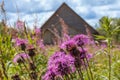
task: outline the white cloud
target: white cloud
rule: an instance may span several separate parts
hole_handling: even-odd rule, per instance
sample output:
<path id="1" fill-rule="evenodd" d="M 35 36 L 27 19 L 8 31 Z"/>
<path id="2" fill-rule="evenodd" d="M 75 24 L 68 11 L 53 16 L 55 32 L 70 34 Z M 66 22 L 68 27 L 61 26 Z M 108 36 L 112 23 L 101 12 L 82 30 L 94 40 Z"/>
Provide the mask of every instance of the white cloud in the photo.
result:
<path id="1" fill-rule="evenodd" d="M 19 18 L 20 20 L 25 21 L 30 28 L 33 28 L 36 20 L 37 20 L 37 24 L 35 24 L 39 27 L 41 27 L 45 22 L 46 21 L 47 21 L 50 16 L 55 12 L 53 11 L 49 12 L 44 12 L 46 13 L 42 12 L 44 13 L 38 13 L 36 14 L 32 13 L 34 14 L 30 14 L 24 15 L 26 14 L 20 14 L 23 15 L 23 16 Z M 19 16 L 14 13 L 9 13 L 9 17 L 10 15 L 11 17 L 12 18 L 8 19 L 8 26 L 9 24 L 13 26 L 13 25 L 15 25 L 10 23 L 15 23 L 17 21 L 18 17 Z"/>
<path id="2" fill-rule="evenodd" d="M 92 8 L 95 13 L 99 16 L 102 17 L 103 16 L 116 17 L 120 17 L 118 14 L 120 14 L 120 10 L 119 6 L 120 8 L 120 3 L 115 2 L 117 3 L 113 4 L 107 5 L 95 7 Z"/>
<path id="3" fill-rule="evenodd" d="M 39 22 L 41 26 L 46 22 L 44 21 L 46 21 L 51 17 L 54 12 L 55 11 L 50 11 L 52 12 L 42 13 L 40 16 L 42 17 L 38 20 L 41 22 Z"/>
<path id="4" fill-rule="evenodd" d="M 89 12 L 89 9 L 88 8 L 84 6 L 85 7 L 77 6 L 75 8 L 75 12 L 76 10 L 78 14 L 79 13 L 84 14 Z"/>
<path id="5" fill-rule="evenodd" d="M 98 26 L 98 20 L 96 19 L 89 19 L 85 21 L 88 22 L 91 26 L 96 27 L 97 24 Z"/>

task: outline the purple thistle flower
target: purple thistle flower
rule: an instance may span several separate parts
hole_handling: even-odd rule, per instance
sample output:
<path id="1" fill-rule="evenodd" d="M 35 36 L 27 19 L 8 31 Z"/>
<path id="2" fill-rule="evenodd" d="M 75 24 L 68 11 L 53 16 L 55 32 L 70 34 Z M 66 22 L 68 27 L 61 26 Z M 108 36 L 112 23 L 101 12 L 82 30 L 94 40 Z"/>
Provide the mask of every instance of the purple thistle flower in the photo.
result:
<path id="1" fill-rule="evenodd" d="M 70 51 L 70 55 L 74 57 L 78 57 L 80 54 L 80 52 L 78 48 L 75 48 Z"/>
<path id="2" fill-rule="evenodd" d="M 63 36 L 63 41 L 67 41 L 70 40 L 70 36 L 68 34 L 64 33 Z"/>
<path id="3" fill-rule="evenodd" d="M 49 58 L 48 65 L 50 65 L 54 64 L 54 62 L 55 60 L 61 58 L 59 57 L 65 56 L 65 53 L 63 52 L 56 52 Z"/>
<path id="4" fill-rule="evenodd" d="M 71 53 L 69 53 L 74 59 L 74 64 L 76 68 L 78 68 L 83 65 L 83 60 L 86 56 L 86 54 L 87 50 L 85 48 L 85 50 L 81 48 L 77 48 L 75 49 L 69 52 Z"/>
<path id="5" fill-rule="evenodd" d="M 108 46 L 107 45 L 106 43 L 102 43 L 100 46 L 101 46 L 103 50 L 104 49 Z"/>
<path id="6" fill-rule="evenodd" d="M 87 49 L 85 49 L 79 48 L 80 54 L 80 59 L 84 59 L 86 57 L 87 53 Z"/>
<path id="7" fill-rule="evenodd" d="M 76 49 L 76 45 L 74 40 L 70 40 L 65 42 L 59 47 L 62 49 L 67 49 L 65 50 L 70 51 L 74 49 L 75 47 Z"/>
<path id="8" fill-rule="evenodd" d="M 69 62 L 68 63 L 71 68 L 71 74 L 73 71 L 74 73 L 76 69 L 74 64 L 75 60 L 75 58 L 68 54 L 69 55 L 65 55 L 65 59 Z"/>
<path id="9" fill-rule="evenodd" d="M 54 63 L 54 64 L 56 67 L 55 66 L 55 71 L 57 75 L 62 75 L 60 76 L 65 75 L 68 73 L 68 72 L 70 68 L 68 66 L 66 61 L 64 60 L 66 59 L 60 58 L 58 59 L 56 59 Z"/>
<path id="10" fill-rule="evenodd" d="M 88 36 L 82 34 L 78 34 L 80 35 L 77 35 L 72 38 L 76 43 L 78 46 L 83 46 L 84 44 L 88 44 L 90 40 Z"/>
<path id="11" fill-rule="evenodd" d="M 84 59 L 86 57 L 88 60 L 92 58 L 93 56 L 93 54 L 87 53 L 87 49 L 85 48 L 83 49 L 79 48 L 80 54 L 80 59 Z"/>
<path id="12" fill-rule="evenodd" d="M 88 60 L 92 58 L 93 58 L 93 54 L 89 54 L 91 53 L 87 54 L 87 58 Z"/>
<path id="13" fill-rule="evenodd" d="M 24 27 L 25 23 L 19 20 L 16 22 L 16 27 L 21 30 L 24 30 Z"/>
<path id="14" fill-rule="evenodd" d="M 16 44 L 16 46 L 20 46 L 22 44 L 27 44 L 29 42 L 27 41 L 29 40 L 25 39 L 16 38 L 15 42 Z"/>
<path id="15" fill-rule="evenodd" d="M 59 61 L 56 63 L 57 68 L 56 66 L 56 73 L 57 75 L 61 75 L 61 76 L 69 74 L 71 69 L 70 66 L 67 65 L 67 63 Z"/>
<path id="16" fill-rule="evenodd" d="M 34 46 L 31 45 L 27 46 L 28 54 L 30 57 L 36 56 L 34 55 L 36 54 L 34 50 L 35 50 Z"/>
<path id="17" fill-rule="evenodd" d="M 21 63 L 25 61 L 25 59 L 29 58 L 29 55 L 25 53 L 21 53 L 16 55 L 15 56 L 13 60 L 14 63 Z"/>
<path id="18" fill-rule="evenodd" d="M 39 40 L 38 39 L 37 44 L 41 49 L 44 49 L 45 47 L 43 43 L 43 40 Z"/>
<path id="19" fill-rule="evenodd" d="M 25 43 L 26 45 L 28 42 L 26 39 L 22 39 L 16 38 L 16 42 L 15 40 L 16 44 L 16 46 L 21 46 L 21 50 L 25 51 L 26 47 Z"/>
<path id="20" fill-rule="evenodd" d="M 34 34 L 40 34 L 41 32 L 42 31 L 38 28 L 35 28 L 34 32 L 36 33 Z"/>
<path id="21" fill-rule="evenodd" d="M 72 65 L 74 64 L 74 57 L 72 57 L 72 56 L 68 54 L 69 55 L 66 55 L 64 56 L 67 61 L 68 59 L 68 63 Z"/>
<path id="22" fill-rule="evenodd" d="M 55 72 L 56 75 L 61 76 L 66 75 L 75 71 L 74 62 L 74 58 L 72 56 L 68 55 L 67 56 L 65 52 L 55 52 L 57 53 L 53 54 L 53 56 L 51 56 L 48 62 L 48 69 L 51 68 L 53 68 Z"/>
<path id="23" fill-rule="evenodd" d="M 56 75 L 54 70 L 52 66 L 51 68 L 48 69 L 44 76 L 42 76 L 42 80 L 55 80 L 55 77 Z"/>
<path id="24" fill-rule="evenodd" d="M 17 74 L 16 74 L 12 76 L 11 79 L 16 80 L 21 80 L 19 75 Z"/>

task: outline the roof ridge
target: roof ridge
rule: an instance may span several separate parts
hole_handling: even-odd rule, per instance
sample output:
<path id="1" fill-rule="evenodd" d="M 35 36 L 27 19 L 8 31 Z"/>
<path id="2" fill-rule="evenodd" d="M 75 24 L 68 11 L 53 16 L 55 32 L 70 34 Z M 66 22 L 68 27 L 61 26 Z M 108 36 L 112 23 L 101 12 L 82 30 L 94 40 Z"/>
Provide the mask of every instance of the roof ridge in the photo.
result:
<path id="1" fill-rule="evenodd" d="M 64 6 L 66 6 L 70 8 L 64 1 L 58 8 L 50 17 L 41 27 L 41 28 L 53 17 L 56 13 L 57 15 L 57 13 L 60 9 L 61 8 Z"/>

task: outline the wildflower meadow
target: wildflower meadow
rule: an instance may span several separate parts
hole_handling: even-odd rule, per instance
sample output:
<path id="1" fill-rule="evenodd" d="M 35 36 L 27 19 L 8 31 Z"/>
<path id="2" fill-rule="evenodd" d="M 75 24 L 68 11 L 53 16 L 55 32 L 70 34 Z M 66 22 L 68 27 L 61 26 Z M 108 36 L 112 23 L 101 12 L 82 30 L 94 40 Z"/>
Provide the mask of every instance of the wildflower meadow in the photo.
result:
<path id="1" fill-rule="evenodd" d="M 0 22 L 0 80 L 120 80 L 120 50 L 119 39 L 115 36 L 118 36 L 120 29 L 119 24 L 117 25 L 113 23 L 118 22 L 113 19 L 108 17 L 103 17 L 100 21 L 100 27 L 101 28 L 97 29 L 99 33 L 98 35 L 91 35 L 93 36 L 82 34 L 77 34 L 73 36 L 69 35 L 68 36 L 67 28 L 65 28 L 66 24 L 61 20 L 61 23 L 63 27 L 63 35 L 56 44 L 52 45 L 48 45 L 44 44 L 44 40 L 42 38 L 42 32 L 40 28 L 34 27 L 34 29 L 30 29 L 26 26 L 26 22 L 21 20 L 17 20 L 14 26 L 15 27 L 10 27 L 6 24 L 5 20 L 2 22 Z"/>
<path id="2" fill-rule="evenodd" d="M 16 32 L 12 30 L 9 28 L 2 27 L 3 25 L 1 24 L 2 30 L 1 28 L 0 39 L 0 64 L 0 79 L 3 80 L 118 80 L 120 79 L 119 74 L 119 68 L 120 64 L 119 57 L 120 59 L 119 50 L 119 46 L 111 44 L 112 40 L 113 39 L 109 39 L 111 40 L 105 43 L 99 44 L 92 40 L 91 40 L 89 36 L 83 34 L 79 34 L 72 37 L 71 37 L 67 35 L 67 37 L 65 36 L 63 41 L 57 45 L 44 45 L 42 40 L 40 36 L 41 32 L 39 28 L 35 28 L 35 29 L 31 31 L 26 31 L 28 30 L 24 28 L 26 27 L 22 25 L 20 29 L 14 29 L 17 31 L 16 34 L 11 34 Z M 96 35 L 96 38 L 100 38 L 103 36 Z"/>

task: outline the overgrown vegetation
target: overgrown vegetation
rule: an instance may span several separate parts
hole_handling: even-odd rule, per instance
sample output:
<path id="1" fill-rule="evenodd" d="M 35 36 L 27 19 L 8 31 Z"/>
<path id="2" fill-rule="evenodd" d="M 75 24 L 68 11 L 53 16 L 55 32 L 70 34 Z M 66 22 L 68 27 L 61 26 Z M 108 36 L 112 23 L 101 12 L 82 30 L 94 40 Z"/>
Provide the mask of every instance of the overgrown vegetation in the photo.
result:
<path id="1" fill-rule="evenodd" d="M 119 51 L 120 46 L 115 43 L 119 43 L 120 35 L 119 36 L 120 30 L 120 19 L 104 17 L 100 19 L 100 26 L 98 29 L 99 33 L 103 35 L 95 35 L 96 39 L 100 41 L 101 43 L 96 45 L 96 41 L 91 40 L 87 35 L 79 34 L 72 37 L 69 36 L 67 30 L 67 26 L 61 19 L 61 23 L 63 28 L 63 32 L 62 37 L 59 42 L 55 45 L 44 45 L 41 36 L 41 31 L 39 28 L 35 28 L 32 30 L 27 29 L 25 23 L 25 22 L 18 20 L 16 23 L 15 28 L 8 27 L 5 22 L 7 22 L 5 18 L 2 20 L 4 21 L 0 23 L 0 80 L 120 80 L 120 49 Z M 101 39 L 107 41 L 103 43 L 102 43 Z M 5 11 L 2 12 L 4 12 L 4 16 L 5 16 Z M 4 10 L 4 6 L 3 9 Z"/>
<path id="2" fill-rule="evenodd" d="M 119 43 L 120 39 L 120 33 L 119 35 L 120 31 L 120 19 L 118 18 L 110 18 L 106 16 L 102 17 L 99 21 L 99 26 L 101 26 L 97 28 L 97 31 L 102 35 L 105 37 L 109 37 L 107 36 L 112 37 L 110 38 L 114 40 L 111 40 L 115 43 Z M 109 32 L 108 33 L 108 31 L 109 31 Z"/>

